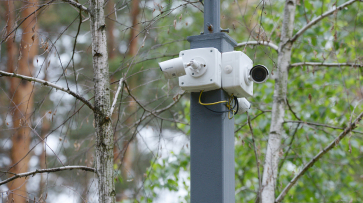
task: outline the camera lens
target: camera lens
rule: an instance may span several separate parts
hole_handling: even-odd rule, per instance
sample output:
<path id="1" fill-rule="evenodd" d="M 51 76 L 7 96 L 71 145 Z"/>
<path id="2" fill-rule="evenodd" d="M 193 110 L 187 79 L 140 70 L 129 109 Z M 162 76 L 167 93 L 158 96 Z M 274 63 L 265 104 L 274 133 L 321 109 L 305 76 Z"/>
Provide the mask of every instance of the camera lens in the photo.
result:
<path id="1" fill-rule="evenodd" d="M 265 66 L 261 65 L 255 65 L 250 71 L 250 75 L 252 80 L 257 83 L 261 83 L 265 82 L 268 78 L 269 76 L 269 72 L 267 68 Z"/>

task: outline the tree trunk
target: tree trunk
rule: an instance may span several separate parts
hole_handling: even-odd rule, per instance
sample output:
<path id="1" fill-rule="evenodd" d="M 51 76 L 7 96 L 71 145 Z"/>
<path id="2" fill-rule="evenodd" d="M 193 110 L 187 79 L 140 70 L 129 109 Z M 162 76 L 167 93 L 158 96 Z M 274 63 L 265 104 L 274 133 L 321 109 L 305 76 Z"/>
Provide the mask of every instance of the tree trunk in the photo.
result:
<path id="1" fill-rule="evenodd" d="M 42 111 L 44 112 L 40 115 L 44 116 L 45 114 L 49 114 L 43 118 L 42 122 L 41 133 L 40 135 L 43 140 L 45 139 L 47 134 L 49 133 L 51 126 L 51 124 L 47 117 L 47 116 L 51 115 L 52 112 L 46 111 Z M 46 161 L 46 149 L 45 142 L 42 142 L 41 145 L 42 151 L 40 155 L 39 156 L 39 165 L 40 169 L 45 169 L 47 168 Z M 38 197 L 39 199 L 42 195 L 44 191 L 46 183 L 45 175 L 41 173 L 40 177 L 38 193 Z M 46 78 L 45 76 L 45 80 L 47 80 Z"/>
<path id="2" fill-rule="evenodd" d="M 96 168 L 98 175 L 98 180 L 99 202 L 102 203 L 115 203 L 115 195 L 113 173 L 113 149 L 114 145 L 113 136 L 113 131 L 111 123 L 111 119 L 109 119 L 110 103 L 110 93 L 109 74 L 108 57 L 106 35 L 105 29 L 104 0 L 90 0 L 90 12 L 92 40 L 93 67 L 94 71 L 94 88 L 95 108 L 101 111 L 103 115 L 94 112 L 95 121 L 96 141 Z"/>
<path id="3" fill-rule="evenodd" d="M 111 60 L 115 58 L 117 52 L 116 50 L 118 46 L 117 45 L 119 44 L 115 44 L 115 37 L 113 33 L 115 23 L 114 20 L 110 20 L 116 18 L 116 16 L 114 15 L 115 11 L 114 5 L 114 1 L 110 0 L 109 0 L 106 7 L 107 11 L 108 18 L 111 18 L 107 20 L 107 25 L 106 30 L 107 28 L 108 49 L 109 59 Z M 118 19 L 114 19 L 116 20 Z"/>
<path id="4" fill-rule="evenodd" d="M 130 16 L 132 20 L 132 25 L 130 33 L 129 46 L 129 56 L 135 56 L 137 53 L 137 45 L 138 43 L 137 36 L 139 32 L 138 31 L 138 16 L 140 11 L 139 4 L 139 0 L 132 0 L 132 4 Z"/>
<path id="5" fill-rule="evenodd" d="M 28 163 L 31 156 L 27 155 L 31 139 L 31 129 L 27 126 L 31 126 L 31 121 L 30 117 L 33 109 L 33 84 L 29 82 L 15 78 L 11 78 L 10 86 L 10 91 L 13 98 L 12 103 L 14 106 L 14 112 L 12 116 L 13 126 L 15 130 L 12 139 L 11 159 L 13 168 L 10 171 L 14 173 L 22 173 L 28 171 Z M 17 51 L 10 47 L 14 46 L 13 39 L 8 39 L 8 46 L 10 52 L 8 60 L 9 69 L 13 72 L 24 75 L 31 76 L 34 69 L 33 62 L 34 58 L 38 51 L 38 43 L 36 33 L 36 19 L 34 15 L 32 15 L 22 23 L 21 27 L 23 31 L 20 46 L 20 50 L 18 68 L 14 68 L 15 59 L 13 54 Z M 20 203 L 27 201 L 26 183 L 24 178 L 19 178 L 8 184 L 9 188 L 12 192 L 10 196 L 15 202 Z M 23 18 L 29 16 L 36 8 L 37 0 L 29 0 L 21 14 Z M 10 19 L 15 11 L 13 4 L 14 3 L 9 1 L 9 8 L 7 11 Z M 8 31 L 14 26 L 14 19 L 8 23 Z"/>
<path id="6" fill-rule="evenodd" d="M 140 11 L 139 0 L 132 0 L 131 10 L 130 15 L 132 22 L 132 26 L 130 30 L 129 46 L 128 57 L 136 57 L 138 50 L 138 40 L 137 35 L 139 34 L 138 27 L 139 29 L 138 22 L 138 18 Z M 129 139 L 125 139 L 123 142 L 123 150 L 119 153 L 124 153 L 120 157 L 122 161 L 122 173 L 125 178 L 128 179 L 128 174 L 130 174 L 132 170 L 133 159 L 134 155 L 134 142 L 129 143 Z M 128 110 L 131 114 L 137 110 L 137 106 L 133 99 L 130 96 L 128 101 L 129 101 Z M 130 87 L 134 87 L 137 82 L 137 76 L 134 76 L 129 79 L 128 83 L 129 83 Z M 134 122 L 134 117 L 131 117 L 126 120 L 126 125 L 131 126 Z M 130 199 L 123 190 L 119 200 L 125 200 Z"/>
<path id="7" fill-rule="evenodd" d="M 281 136 L 283 132 L 283 126 L 285 110 L 288 78 L 288 68 L 290 65 L 292 44 L 289 40 L 292 36 L 293 27 L 296 5 L 296 0 L 286 0 L 283 18 L 283 22 L 279 47 L 277 70 L 274 74 L 275 79 L 274 100 L 273 100 L 271 124 L 264 167 L 261 192 L 261 199 L 262 203 L 273 203 L 275 200 L 275 191 L 279 158 L 280 147 L 281 143 Z"/>
<path id="8" fill-rule="evenodd" d="M 6 42 L 7 51 L 7 68 L 8 72 L 13 72 L 15 68 L 15 60 L 17 49 L 16 50 L 16 45 L 14 37 L 14 34 L 10 35 Z M 6 15 L 7 25 L 7 33 L 9 33 L 13 30 L 14 26 L 14 16 L 15 12 L 14 2 L 12 1 L 4 1 L 4 5 L 6 12 L 5 17 Z"/>

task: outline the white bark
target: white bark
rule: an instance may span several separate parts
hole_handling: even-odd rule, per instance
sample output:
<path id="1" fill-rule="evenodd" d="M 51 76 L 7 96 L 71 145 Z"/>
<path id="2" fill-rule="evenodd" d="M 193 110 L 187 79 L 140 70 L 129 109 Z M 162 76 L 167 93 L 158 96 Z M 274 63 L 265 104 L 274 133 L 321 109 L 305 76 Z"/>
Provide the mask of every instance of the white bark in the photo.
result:
<path id="1" fill-rule="evenodd" d="M 101 111 L 102 114 L 96 113 L 94 114 L 95 120 L 96 142 L 96 168 L 98 175 L 98 187 L 99 203 L 115 203 L 115 188 L 113 176 L 113 148 L 114 144 L 113 139 L 113 131 L 110 118 L 110 96 L 109 73 L 108 58 L 105 25 L 104 5 L 106 1 L 102 0 L 90 0 L 90 20 L 92 39 L 92 48 L 93 60 L 95 97 L 95 102 L 94 106 Z"/>
<path id="2" fill-rule="evenodd" d="M 286 0 L 283 18 L 283 23 L 281 33 L 281 39 L 279 47 L 277 70 L 274 74 L 275 78 L 275 85 L 271 124 L 265 160 L 262 182 L 261 195 L 261 203 L 273 203 L 275 200 L 275 190 L 277 175 L 281 137 L 283 131 L 283 127 L 286 101 L 288 74 L 288 69 L 290 65 L 292 44 L 290 40 L 292 35 L 296 6 L 296 0 Z"/>
<path id="3" fill-rule="evenodd" d="M 236 47 L 234 48 L 250 45 L 261 45 L 268 46 L 273 49 L 277 51 L 278 51 L 278 46 L 271 42 L 263 41 L 248 41 L 246 42 L 238 43 Z"/>
<path id="4" fill-rule="evenodd" d="M 119 81 L 118 87 L 116 92 L 114 98 L 111 108 L 110 112 L 110 116 L 112 115 L 115 108 L 118 96 L 122 88 L 124 79 L 122 77 Z"/>
<path id="5" fill-rule="evenodd" d="M 290 68 L 294 67 L 303 66 L 317 66 L 334 67 L 340 67 L 344 66 L 353 67 L 363 67 L 363 65 L 356 63 L 334 63 L 318 62 L 298 62 L 300 63 L 295 63 L 290 65 Z"/>

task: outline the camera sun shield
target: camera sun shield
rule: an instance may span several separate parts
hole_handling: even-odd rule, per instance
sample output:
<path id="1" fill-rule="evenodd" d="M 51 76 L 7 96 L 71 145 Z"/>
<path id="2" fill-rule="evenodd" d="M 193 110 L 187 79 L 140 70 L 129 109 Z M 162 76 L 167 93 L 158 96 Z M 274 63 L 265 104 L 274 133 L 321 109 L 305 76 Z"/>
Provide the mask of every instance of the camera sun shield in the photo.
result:
<path id="1" fill-rule="evenodd" d="M 169 79 L 186 75 L 185 67 L 183 61 L 181 57 L 172 59 L 162 62 L 159 63 L 160 68 L 162 72 L 163 72 L 166 79 Z"/>

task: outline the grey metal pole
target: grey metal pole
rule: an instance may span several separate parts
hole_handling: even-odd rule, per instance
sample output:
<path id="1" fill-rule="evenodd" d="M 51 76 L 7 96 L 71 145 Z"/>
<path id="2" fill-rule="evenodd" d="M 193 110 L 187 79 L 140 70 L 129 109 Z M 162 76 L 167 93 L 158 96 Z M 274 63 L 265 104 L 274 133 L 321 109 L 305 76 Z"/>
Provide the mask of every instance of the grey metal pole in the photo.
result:
<path id="1" fill-rule="evenodd" d="M 227 113 L 214 113 L 198 103 L 200 93 L 191 93 L 191 203 L 235 203 L 235 197 L 234 142 L 234 119 L 229 119 Z M 191 36 L 187 38 L 191 44 L 191 48 L 213 47 L 218 49 L 221 52 L 226 52 L 233 51 L 237 43 L 225 33 L 220 32 L 220 0 L 204 0 L 204 34 L 197 36 Z M 214 102 L 228 99 L 228 95 L 221 89 L 211 91 L 203 92 L 202 98 L 203 102 Z M 224 104 L 218 104 L 208 107 L 216 111 L 223 111 L 227 110 Z"/>
<path id="2" fill-rule="evenodd" d="M 219 33 L 220 31 L 220 0 L 205 0 L 204 3 L 204 32 L 205 34 L 212 33 Z"/>

